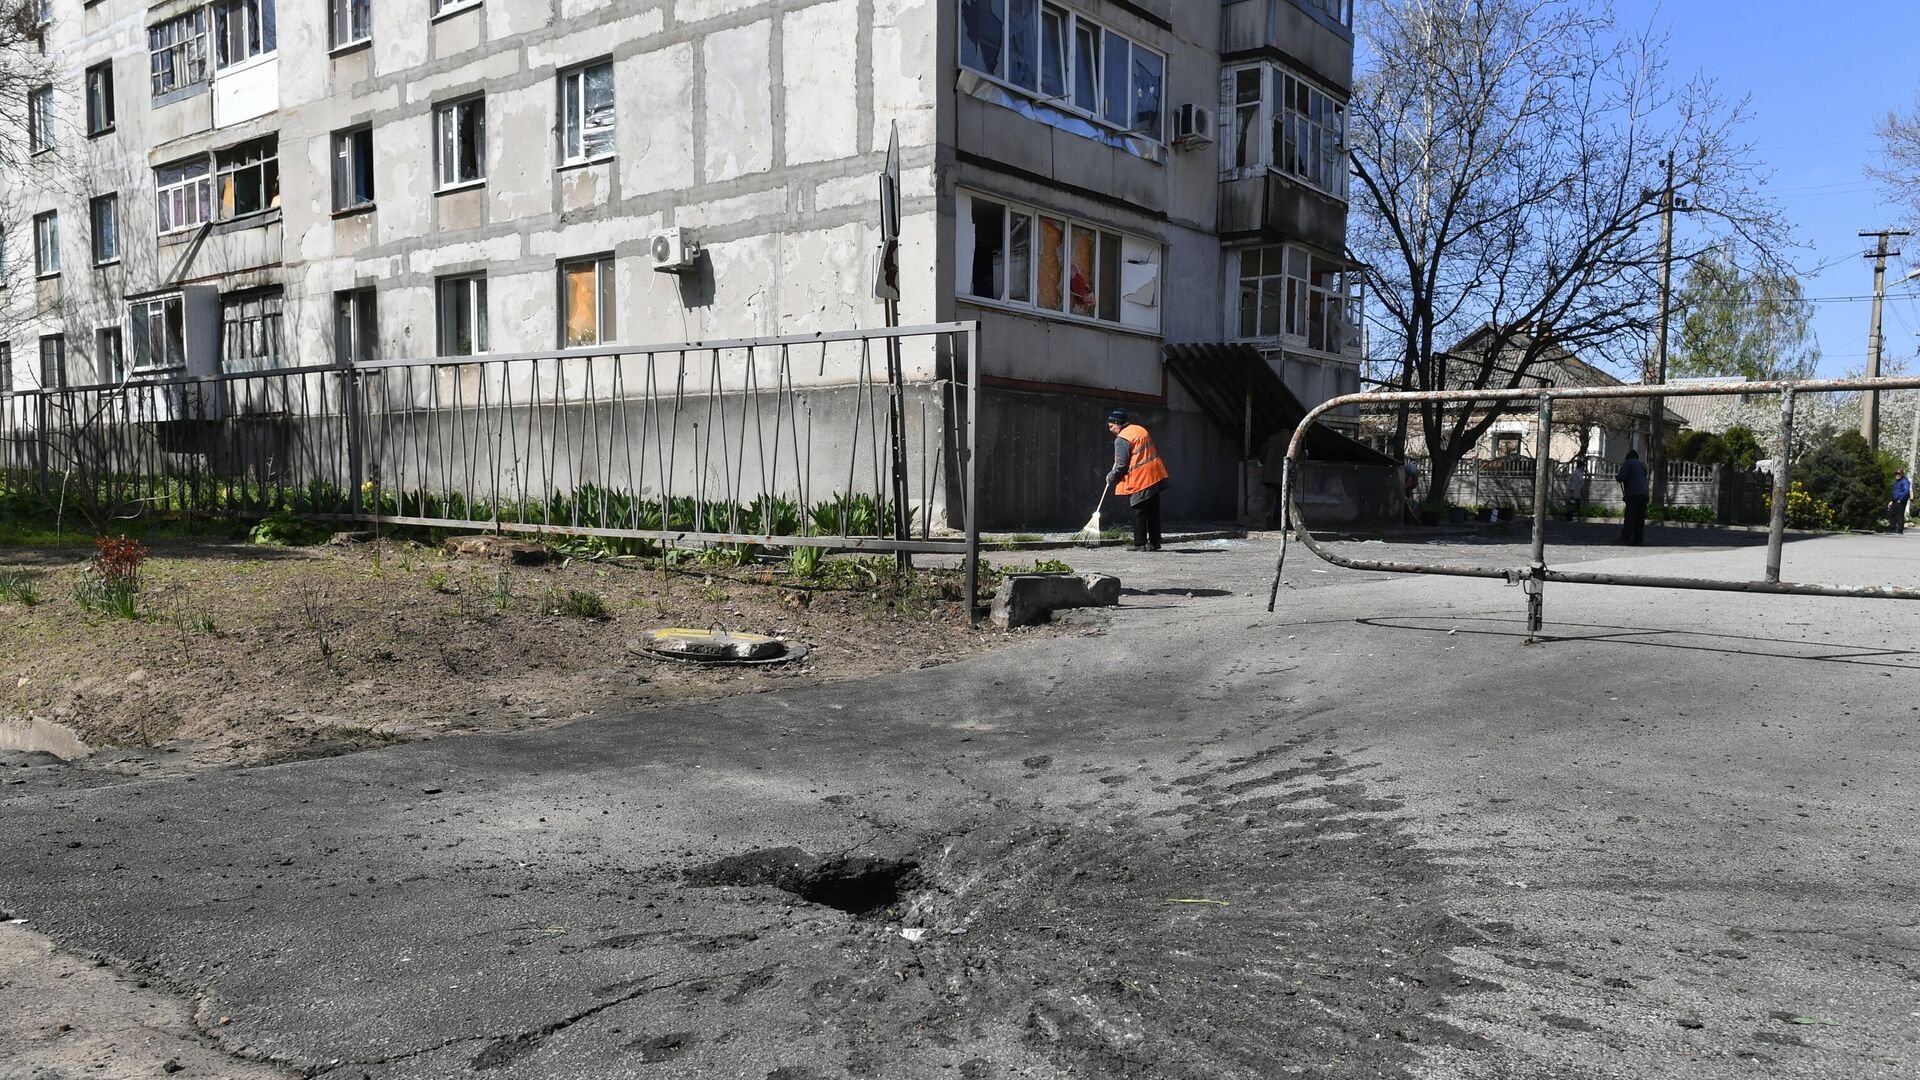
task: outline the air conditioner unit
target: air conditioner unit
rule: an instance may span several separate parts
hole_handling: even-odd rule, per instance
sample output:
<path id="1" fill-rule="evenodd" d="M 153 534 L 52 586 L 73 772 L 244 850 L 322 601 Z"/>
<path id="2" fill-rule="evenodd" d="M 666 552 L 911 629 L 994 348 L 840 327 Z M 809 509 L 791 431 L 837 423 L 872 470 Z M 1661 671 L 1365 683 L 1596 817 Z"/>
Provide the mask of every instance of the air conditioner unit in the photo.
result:
<path id="1" fill-rule="evenodd" d="M 699 247 L 684 228 L 672 228 L 653 234 L 649 242 L 653 269 L 658 272 L 669 273 L 680 273 L 694 268 L 699 252 Z"/>
<path id="2" fill-rule="evenodd" d="M 1187 104 L 1179 107 L 1174 116 L 1174 145 L 1185 148 L 1211 144 L 1214 140 L 1214 118 L 1212 112 L 1203 106 L 1192 104 Z"/>

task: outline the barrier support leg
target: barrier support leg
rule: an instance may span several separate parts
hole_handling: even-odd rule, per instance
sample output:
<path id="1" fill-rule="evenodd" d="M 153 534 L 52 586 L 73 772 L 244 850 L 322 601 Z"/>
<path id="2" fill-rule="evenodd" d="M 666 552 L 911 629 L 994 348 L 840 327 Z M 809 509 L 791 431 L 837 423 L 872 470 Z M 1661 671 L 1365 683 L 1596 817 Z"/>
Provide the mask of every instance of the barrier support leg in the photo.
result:
<path id="1" fill-rule="evenodd" d="M 1533 643 L 1543 624 L 1545 568 L 1544 558 L 1546 525 L 1549 512 L 1549 495 L 1551 483 L 1551 425 L 1553 402 L 1551 395 L 1545 395 L 1540 401 L 1536 431 L 1532 542 L 1529 576 L 1526 583 L 1528 614 L 1528 643 Z"/>

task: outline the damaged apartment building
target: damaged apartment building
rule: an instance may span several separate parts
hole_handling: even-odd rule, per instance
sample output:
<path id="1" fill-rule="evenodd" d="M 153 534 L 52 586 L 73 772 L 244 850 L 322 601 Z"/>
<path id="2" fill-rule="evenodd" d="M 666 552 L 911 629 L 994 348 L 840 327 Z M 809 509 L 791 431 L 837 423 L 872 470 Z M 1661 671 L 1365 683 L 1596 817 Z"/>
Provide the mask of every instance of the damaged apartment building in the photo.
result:
<path id="1" fill-rule="evenodd" d="M 979 322 L 984 523 L 1041 526 L 1083 516 L 1107 463 L 1106 411 L 1125 406 L 1151 425 L 1176 477 L 1168 511 L 1182 518 L 1232 517 L 1248 486 L 1243 466 L 1308 406 L 1359 387 L 1359 302 L 1345 248 L 1347 173 L 1344 118 L 1353 62 L 1353 0 L 111 0 L 44 0 L 44 48 L 58 70 L 26 103 L 28 167 L 0 184 L 0 392 L 283 367 L 847 330 L 883 325 L 874 287 L 878 174 L 895 131 L 902 155 L 901 323 Z"/>

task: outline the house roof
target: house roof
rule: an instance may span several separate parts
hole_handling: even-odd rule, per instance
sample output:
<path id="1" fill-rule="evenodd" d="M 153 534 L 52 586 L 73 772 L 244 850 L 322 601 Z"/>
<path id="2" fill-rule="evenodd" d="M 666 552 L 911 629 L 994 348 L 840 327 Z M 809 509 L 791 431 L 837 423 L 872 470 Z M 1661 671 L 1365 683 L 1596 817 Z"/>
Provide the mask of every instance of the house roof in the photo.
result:
<path id="1" fill-rule="evenodd" d="M 1493 375 L 1483 383 L 1489 389 L 1513 387 L 1524 389 L 1594 387 L 1631 385 L 1579 357 L 1565 347 L 1549 342 L 1541 349 L 1541 357 L 1516 375 L 1520 357 L 1533 347 L 1536 339 L 1530 331 L 1514 330 L 1503 349 L 1492 358 Z M 1441 383 L 1443 389 L 1471 389 L 1477 384 L 1494 331 L 1492 325 L 1483 325 L 1440 356 L 1443 364 Z M 1652 418 L 1652 398 L 1621 399 L 1620 409 L 1639 419 Z M 1677 427 L 1689 424 L 1690 417 L 1674 410 L 1670 398 L 1664 422 Z"/>

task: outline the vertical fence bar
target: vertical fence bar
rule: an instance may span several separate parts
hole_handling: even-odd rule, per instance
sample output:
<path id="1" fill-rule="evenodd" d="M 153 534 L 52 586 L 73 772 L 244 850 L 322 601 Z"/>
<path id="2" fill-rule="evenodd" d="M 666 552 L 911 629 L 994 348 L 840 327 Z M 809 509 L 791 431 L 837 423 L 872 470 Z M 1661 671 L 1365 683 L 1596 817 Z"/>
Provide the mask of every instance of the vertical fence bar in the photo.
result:
<path id="1" fill-rule="evenodd" d="M 1541 396 L 1536 432 L 1534 493 L 1534 519 L 1533 523 L 1530 579 L 1527 584 L 1528 622 L 1528 640 L 1532 641 L 1541 628 L 1543 621 L 1545 566 L 1545 534 L 1549 503 L 1549 489 L 1551 478 L 1551 422 L 1553 407 L 1553 395 L 1547 394 Z"/>
<path id="2" fill-rule="evenodd" d="M 1781 573 L 1785 520 L 1789 486 L 1788 476 L 1792 439 L 1795 393 L 1791 385 L 1782 392 L 1781 419 L 1775 461 L 1766 571 L 1766 581 L 1779 582 Z"/>
<path id="3" fill-rule="evenodd" d="M 978 499 L 978 473 L 979 385 L 981 381 L 979 369 L 979 323 L 966 331 L 967 352 L 968 408 L 966 418 L 967 453 L 965 482 L 966 496 L 966 593 L 970 624 L 978 625 L 979 611 L 977 592 L 979 571 L 980 528 Z"/>

